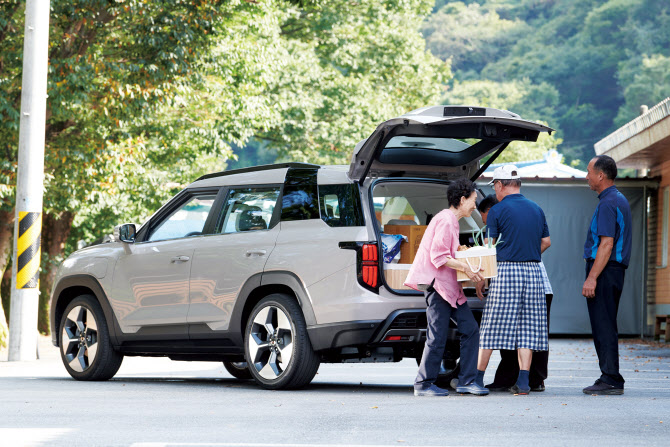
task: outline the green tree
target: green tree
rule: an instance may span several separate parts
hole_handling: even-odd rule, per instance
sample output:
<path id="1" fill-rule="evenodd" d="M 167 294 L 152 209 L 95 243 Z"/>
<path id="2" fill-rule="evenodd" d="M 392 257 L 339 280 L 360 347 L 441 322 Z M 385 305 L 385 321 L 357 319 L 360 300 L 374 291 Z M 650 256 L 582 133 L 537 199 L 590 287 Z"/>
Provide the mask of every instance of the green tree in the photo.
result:
<path id="1" fill-rule="evenodd" d="M 371 133 L 378 122 L 438 99 L 442 83 L 450 77 L 449 65 L 431 56 L 418 30 L 432 5 L 426 0 L 373 2 L 369 0 L 324 2 L 278 0 L 201 2 L 197 1 L 70 1 L 52 0 L 44 230 L 41 287 L 46 301 L 56 265 L 82 240 L 90 241 L 110 232 L 113 225 L 122 221 L 142 222 L 159 204 L 202 173 L 224 169 L 233 147 L 243 147 L 253 138 L 290 160 L 347 162 L 355 142 Z M 0 28 L 11 31 L 0 36 L 0 83 L 7 92 L 0 100 L 0 150 L 8 154 L 0 168 L 0 196 L 10 208 L 15 180 L 22 41 L 22 11 L 18 3 L 3 2 Z M 48 330 L 46 306 L 42 305 L 40 329 Z"/>
<path id="2" fill-rule="evenodd" d="M 452 76 L 448 65 L 431 55 L 420 32 L 421 24 L 431 10 L 432 2 L 423 0 L 388 1 L 361 0 L 357 1 L 337 0 L 322 3 L 319 7 L 288 8 L 279 28 L 283 67 L 279 72 L 278 82 L 267 89 L 268 98 L 281 116 L 278 124 L 258 133 L 257 137 L 269 141 L 279 152 L 280 159 L 326 163 L 349 163 L 354 144 L 369 135 L 380 122 L 424 105 L 438 101 L 443 84 Z"/>
<path id="3" fill-rule="evenodd" d="M 425 30 L 431 49 L 443 59 L 453 57 L 456 77 L 459 81 L 474 80 L 490 80 L 505 84 L 527 78 L 534 85 L 550 84 L 559 94 L 560 99 L 553 113 L 553 120 L 544 118 L 554 127 L 560 128 L 563 141 L 558 149 L 570 160 L 581 161 L 581 168 L 593 156 L 593 144 L 637 113 L 638 101 L 651 102 L 659 99 L 667 83 L 661 73 L 663 61 L 645 62 L 645 58 L 670 57 L 670 4 L 656 0 L 557 0 L 553 1 L 525 0 L 479 0 L 453 4 L 447 3 L 433 15 Z M 639 82 L 633 82 L 637 74 Z M 436 27 L 433 23 L 445 24 Z"/>
<path id="4" fill-rule="evenodd" d="M 477 3 L 471 3 L 467 5 L 461 2 L 449 2 L 428 18 L 422 27 L 422 31 L 432 53 L 444 60 L 450 59 L 454 70 L 460 72 L 460 78 L 465 79 L 475 77 L 490 61 L 495 60 L 496 55 L 507 50 L 523 34 L 528 32 L 526 23 L 519 19 L 509 20 L 502 19 L 494 8 L 483 6 Z"/>
<path id="5" fill-rule="evenodd" d="M 74 218 L 85 203 L 108 200 L 118 194 L 129 171 L 143 160 L 142 146 L 148 136 L 133 131 L 140 120 L 173 103 L 194 79 L 196 65 L 209 50 L 216 33 L 215 23 L 235 7 L 244 8 L 239 2 L 158 1 L 52 0 L 51 6 L 48 91 L 45 162 L 45 187 L 42 241 L 43 259 L 41 278 L 41 308 L 45 311 L 51 284 Z M 16 159 L 19 119 L 23 37 L 23 2 L 0 2 L 2 17 L 0 21 L 0 83 L 4 92 L 0 104 L 0 151 L 4 154 L 0 168 L 0 196 L 5 210 L 11 205 L 16 172 Z M 49 331 L 45 313 L 41 311 L 39 326 L 42 331 Z M 5 247 L 0 247 L 0 254 L 6 253 Z M 153 130 L 162 129 L 156 124 Z"/>
<path id="6" fill-rule="evenodd" d="M 625 103 L 621 106 L 615 119 L 615 126 L 621 126 L 639 115 L 639 106 L 644 105 L 652 106 L 670 96 L 670 58 L 659 54 L 648 57 L 644 57 L 640 66 L 625 71 L 620 69 L 620 83 L 625 86 L 624 91 Z"/>

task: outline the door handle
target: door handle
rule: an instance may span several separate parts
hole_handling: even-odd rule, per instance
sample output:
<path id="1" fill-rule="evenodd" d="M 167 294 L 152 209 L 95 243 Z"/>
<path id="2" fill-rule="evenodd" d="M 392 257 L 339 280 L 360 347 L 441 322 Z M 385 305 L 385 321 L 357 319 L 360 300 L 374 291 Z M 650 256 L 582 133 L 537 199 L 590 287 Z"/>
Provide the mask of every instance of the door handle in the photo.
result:
<path id="1" fill-rule="evenodd" d="M 265 250 L 250 250 L 245 253 L 246 257 L 257 256 L 263 256 L 268 252 Z"/>
<path id="2" fill-rule="evenodd" d="M 179 256 L 171 258 L 171 263 L 173 263 L 186 262 L 190 260 L 190 257 L 188 256 Z"/>

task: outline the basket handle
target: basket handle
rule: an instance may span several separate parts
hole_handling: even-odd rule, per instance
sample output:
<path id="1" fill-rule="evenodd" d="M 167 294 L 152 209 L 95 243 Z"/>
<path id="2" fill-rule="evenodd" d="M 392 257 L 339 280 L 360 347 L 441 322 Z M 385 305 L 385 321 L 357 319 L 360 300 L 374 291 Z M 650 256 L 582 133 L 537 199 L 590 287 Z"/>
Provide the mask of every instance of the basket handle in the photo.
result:
<path id="1" fill-rule="evenodd" d="M 482 258 L 480 255 L 479 260 L 479 265 L 475 268 L 470 262 L 468 257 L 465 258 L 468 265 L 469 266 L 472 273 L 476 273 L 480 271 L 481 270 Z"/>

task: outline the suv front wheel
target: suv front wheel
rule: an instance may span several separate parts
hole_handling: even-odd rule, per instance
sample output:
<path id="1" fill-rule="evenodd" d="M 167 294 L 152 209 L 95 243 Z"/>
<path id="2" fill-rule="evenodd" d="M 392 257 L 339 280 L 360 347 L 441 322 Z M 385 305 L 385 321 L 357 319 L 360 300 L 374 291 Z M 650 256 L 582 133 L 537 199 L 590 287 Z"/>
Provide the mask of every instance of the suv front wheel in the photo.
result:
<path id="1" fill-rule="evenodd" d="M 247 322 L 245 333 L 245 354 L 249 370 L 256 381 L 265 389 L 293 389 L 303 387 L 310 383 L 317 371 L 320 363 L 318 356 L 314 353 L 307 333 L 305 320 L 298 304 L 292 297 L 284 294 L 271 294 L 260 301 L 253 309 Z"/>
<path id="2" fill-rule="evenodd" d="M 69 374 L 77 380 L 94 381 L 108 380 L 114 376 L 120 367 L 123 359 L 123 355 L 114 350 L 111 343 L 107 325 L 102 309 L 95 297 L 91 295 L 81 295 L 73 300 L 66 308 L 60 322 L 60 336 L 61 358 Z"/>

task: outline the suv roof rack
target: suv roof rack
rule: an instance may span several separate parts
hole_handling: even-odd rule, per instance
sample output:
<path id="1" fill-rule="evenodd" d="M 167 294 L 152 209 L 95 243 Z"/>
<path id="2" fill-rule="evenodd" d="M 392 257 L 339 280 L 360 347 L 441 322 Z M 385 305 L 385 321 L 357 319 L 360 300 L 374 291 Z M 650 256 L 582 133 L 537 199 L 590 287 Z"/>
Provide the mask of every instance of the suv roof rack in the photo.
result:
<path id="1" fill-rule="evenodd" d="M 275 169 L 290 168 L 303 168 L 319 169 L 321 165 L 306 163 L 291 162 L 287 163 L 283 163 L 263 165 L 245 168 L 236 169 L 214 173 L 204 175 L 194 181 L 196 181 L 230 175 Z"/>

